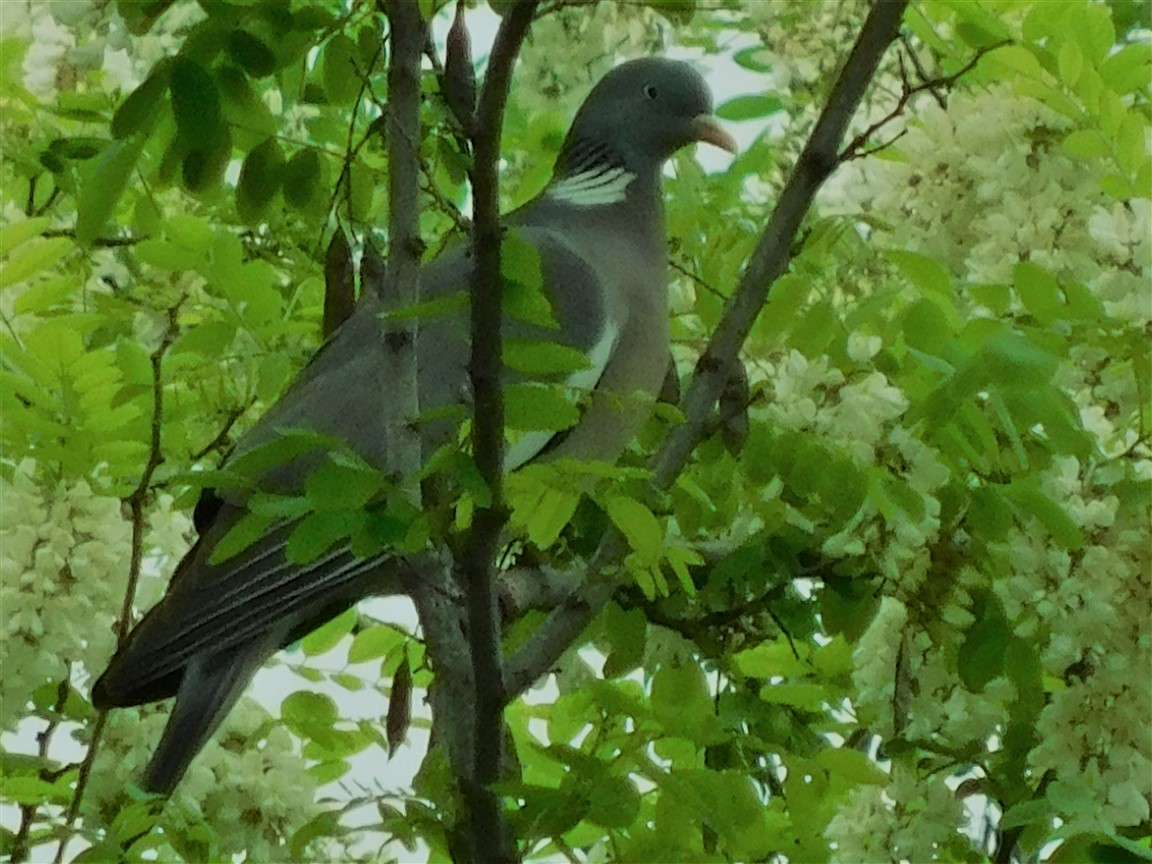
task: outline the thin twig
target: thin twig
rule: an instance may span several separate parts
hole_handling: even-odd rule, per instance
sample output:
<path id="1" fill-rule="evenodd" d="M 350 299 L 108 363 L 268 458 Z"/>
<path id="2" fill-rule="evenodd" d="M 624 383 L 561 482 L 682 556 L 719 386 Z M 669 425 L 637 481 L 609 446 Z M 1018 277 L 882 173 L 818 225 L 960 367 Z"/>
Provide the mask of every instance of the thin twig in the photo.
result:
<path id="1" fill-rule="evenodd" d="M 178 334 L 177 316 L 183 299 L 169 309 L 167 326 L 159 344 L 151 355 L 153 409 L 151 418 L 149 456 L 136 487 L 126 500 L 130 510 L 132 531 L 129 575 L 117 630 L 117 646 L 122 647 L 126 641 L 132 625 L 132 609 L 142 568 L 146 516 L 145 512 L 154 473 L 163 462 L 161 435 L 163 416 L 163 387 L 162 364 L 164 356 Z M 88 750 L 80 767 L 75 791 L 61 826 L 62 834 L 53 864 L 62 864 L 70 837 L 70 830 L 78 815 L 87 783 L 99 749 L 108 712 L 101 711 L 97 718 Z"/>
<path id="2" fill-rule="evenodd" d="M 89 245 L 93 247 L 110 248 L 124 247 L 138 244 L 148 238 L 132 236 L 116 237 L 94 238 Z M 63 237 L 75 240 L 76 236 L 76 231 L 68 229 L 51 229 L 43 232 L 42 236 L 48 238 Z"/>
<path id="3" fill-rule="evenodd" d="M 1012 40 L 1005 40 L 979 49 L 970 61 L 954 74 L 923 80 L 919 84 L 910 85 L 901 60 L 901 66 L 903 85 L 901 95 L 896 104 L 884 117 L 872 124 L 851 140 L 841 152 L 839 158 L 841 162 L 862 158 L 888 146 L 904 134 L 900 133 L 883 145 L 865 149 L 865 145 L 875 134 L 902 114 L 912 99 L 920 93 L 929 92 L 936 96 L 939 88 L 951 87 L 962 77 L 972 70 L 987 53 L 1010 44 Z M 912 58 L 919 75 L 921 71 L 917 58 Z"/>
<path id="4" fill-rule="evenodd" d="M 245 404 L 233 408 L 229 411 L 224 423 L 217 434 L 211 441 L 190 457 L 190 462 L 197 462 L 213 451 L 222 447 L 226 442 L 230 432 L 235 424 L 253 404 L 254 400 L 250 398 Z"/>

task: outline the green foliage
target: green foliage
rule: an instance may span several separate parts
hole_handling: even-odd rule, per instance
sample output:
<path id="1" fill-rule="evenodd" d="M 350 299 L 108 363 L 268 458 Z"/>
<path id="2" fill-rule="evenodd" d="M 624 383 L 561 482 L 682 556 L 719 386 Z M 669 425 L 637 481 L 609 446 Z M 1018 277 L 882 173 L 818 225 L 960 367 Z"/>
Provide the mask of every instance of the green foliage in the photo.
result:
<path id="1" fill-rule="evenodd" d="M 1149 861 L 1149 821 L 1148 668 L 1149 363 L 1150 49 L 1146 3 L 924 0 L 907 11 L 905 72 L 958 79 L 914 98 L 820 198 L 742 352 L 750 383 L 747 441 L 736 456 L 713 434 L 665 496 L 647 496 L 647 458 L 683 415 L 664 405 L 620 466 L 555 462 L 530 465 L 506 478 L 511 560 L 582 573 L 608 528 L 618 528 L 626 547 L 612 600 L 557 666 L 554 688 L 508 706 L 507 726 L 519 765 L 500 787 L 525 859 L 570 856 L 628 861 L 983 860 L 985 827 L 1032 861 Z M 5 146 L 0 171 L 0 409 L 3 413 L 4 730 L 48 729 L 47 743 L 6 737 L 0 794 L 28 830 L 4 832 L 5 855 L 51 857 L 55 837 L 74 834 L 68 860 L 355 859 L 364 841 L 401 843 L 400 858 L 447 859 L 456 804 L 443 751 L 433 747 L 415 780 L 378 770 L 369 829 L 347 811 L 363 766 L 387 750 L 383 699 L 402 665 L 419 691 L 433 680 L 420 635 L 351 608 L 280 656 L 301 682 L 272 715 L 245 698 L 162 814 L 131 788 L 163 717 L 146 709 L 112 713 L 76 828 L 62 825 L 80 770 L 60 731 L 86 742 L 96 718 L 85 688 L 112 651 L 136 531 L 145 563 L 139 602 L 157 595 L 192 533 L 186 514 L 205 487 L 249 505 L 216 550 L 216 563 L 247 553 L 273 525 L 287 533 L 290 559 L 307 563 L 338 550 L 415 556 L 466 527 L 487 493 L 467 451 L 467 421 L 459 409 L 420 418 L 461 430 L 423 469 L 430 508 L 418 511 L 365 456 L 318 434 L 287 430 L 216 468 L 242 432 L 279 396 L 319 343 L 324 247 L 333 225 L 382 245 L 388 164 L 380 133 L 388 22 L 369 4 L 158 2 L 39 6 L 37 34 L 68 34 L 54 55 L 16 25 L 0 50 Z M 727 169 L 709 174 L 685 153 L 666 182 L 676 363 L 685 379 L 718 322 L 868 4 L 646 2 L 548 5 L 522 58 L 506 122 L 503 203 L 515 206 L 542 188 L 575 103 L 615 54 L 653 53 L 671 41 L 724 56 L 748 76 L 736 93 L 715 73 L 719 116 L 760 132 Z M 588 368 L 582 354 L 547 341 L 556 324 L 534 248 L 514 230 L 503 239 L 504 309 L 517 324 L 503 359 L 516 376 L 503 393 L 511 439 L 572 427 L 582 405 L 566 381 Z M 431 74 L 422 109 L 421 235 L 434 254 L 458 231 L 468 162 Z M 463 322 L 469 299 L 462 292 L 391 313 L 425 323 Z M 867 118 L 885 117 L 903 81 L 894 51 L 871 90 Z M 542 614 L 510 621 L 507 647 L 521 644 Z M 289 464 L 303 469 L 299 489 L 264 483 Z M 380 701 L 353 721 L 342 699 L 353 693 Z M 99 59 L 113 54 L 123 46 L 131 74 Z"/>

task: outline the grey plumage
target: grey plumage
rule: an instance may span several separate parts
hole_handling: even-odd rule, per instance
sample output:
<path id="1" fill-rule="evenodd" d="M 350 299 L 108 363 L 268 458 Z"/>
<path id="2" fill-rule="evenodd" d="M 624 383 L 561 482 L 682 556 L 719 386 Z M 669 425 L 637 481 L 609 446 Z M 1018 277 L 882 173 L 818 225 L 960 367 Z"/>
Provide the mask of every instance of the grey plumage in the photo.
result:
<path id="1" fill-rule="evenodd" d="M 699 139 L 734 150 L 733 143 L 711 118 L 711 98 L 702 79 L 687 65 L 658 58 L 628 62 L 604 77 L 580 109 L 558 159 L 553 180 L 540 196 L 506 218 L 505 224 L 540 252 L 544 288 L 560 329 L 534 328 L 506 317 L 506 336 L 557 341 L 588 354 L 590 368 L 579 374 L 581 387 L 590 391 L 580 423 L 558 436 L 530 435 L 510 449 L 509 469 L 538 456 L 615 460 L 642 423 L 665 378 L 668 362 L 665 229 L 660 188 L 661 165 L 677 149 Z M 246 512 L 246 495 L 233 491 L 206 494 L 196 512 L 200 539 L 179 564 L 166 597 L 143 618 L 93 688 L 93 702 L 101 708 L 141 704 L 176 695 L 176 705 L 143 783 L 151 791 L 169 793 L 255 672 L 272 653 L 372 593 L 388 593 L 393 586 L 387 558 L 361 559 L 339 546 L 307 564 L 289 562 L 284 548 L 293 525 L 278 525 L 244 551 L 222 562 L 212 562 L 213 549 Z M 293 427 L 339 437 L 373 466 L 386 466 L 389 444 L 384 433 L 382 307 L 374 292 L 366 291 L 351 317 L 335 332 L 283 396 L 240 442 L 231 462 Z M 417 358 L 421 411 L 467 402 L 468 337 L 465 313 L 422 319 Z M 421 269 L 421 292 L 426 299 L 468 291 L 471 258 L 468 244 L 461 244 Z M 293 458 L 263 473 L 261 488 L 300 495 L 316 454 Z M 443 443 L 454 428 L 447 420 L 421 425 L 425 457 Z"/>

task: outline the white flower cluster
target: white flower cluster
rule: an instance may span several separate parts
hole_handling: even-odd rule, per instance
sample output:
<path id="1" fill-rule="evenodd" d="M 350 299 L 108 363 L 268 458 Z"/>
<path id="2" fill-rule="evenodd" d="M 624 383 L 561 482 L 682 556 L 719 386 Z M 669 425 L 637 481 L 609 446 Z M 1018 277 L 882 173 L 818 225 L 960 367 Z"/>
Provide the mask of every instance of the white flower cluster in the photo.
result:
<path id="1" fill-rule="evenodd" d="M 967 283 L 1011 284 L 1016 263 L 1028 260 L 1050 271 L 1058 280 L 1083 282 L 1098 295 L 1110 316 L 1130 326 L 1143 326 L 1152 320 L 1152 298 L 1147 290 L 1152 273 L 1152 201 L 1143 197 L 1121 204 L 1103 192 L 1100 181 L 1107 168 L 1102 160 L 1074 159 L 1060 145 L 1072 122 L 1036 100 L 1003 87 L 954 93 L 946 109 L 928 100 L 916 104 L 916 120 L 895 146 L 904 159 L 846 165 L 848 178 L 837 187 L 845 199 L 829 209 L 871 213 L 890 228 L 890 243 L 934 257 Z"/>
<path id="2" fill-rule="evenodd" d="M 23 86 L 44 102 L 51 102 L 60 91 L 75 91 L 81 75 L 98 71 L 103 89 L 126 92 L 136 87 L 159 60 L 178 52 L 186 29 L 205 16 L 198 3 L 178 3 L 163 16 L 148 34 L 132 35 L 113 4 L 84 0 L 56 0 L 46 3 L 35 0 L 4 0 L 4 13 L 0 17 L 0 33 L 6 38 L 17 37 L 28 41 L 23 63 Z"/>
<path id="3" fill-rule="evenodd" d="M 894 503 L 889 513 L 883 516 L 873 496 L 866 499 L 856 516 L 823 540 L 822 553 L 831 557 L 871 555 L 877 563 L 877 570 L 906 596 L 916 591 L 927 573 L 930 562 L 929 545 L 939 533 L 940 502 L 935 494 L 951 477 L 935 450 L 898 424 L 909 405 L 907 398 L 882 372 L 872 370 L 850 380 L 825 357 L 813 361 L 794 350 L 778 361 L 764 365 L 765 379 L 773 394 L 764 410 L 772 426 L 788 430 L 812 432 L 864 468 L 880 463 L 900 466 L 897 482 L 904 482 L 920 497 L 923 511 L 917 518 Z M 858 352 L 877 351 L 876 347 L 865 341 Z"/>
<path id="4" fill-rule="evenodd" d="M 1138 418 L 1145 401 L 1137 374 L 1138 359 L 1112 355 L 1104 345 L 1074 345 L 1069 352 L 1068 361 L 1059 367 L 1055 382 L 1071 396 L 1077 405 L 1082 426 L 1092 436 L 1101 452 L 1109 457 L 1117 457 L 1129 451 L 1138 443 L 1140 435 Z M 1133 342 L 1142 343 L 1143 335 L 1134 337 Z"/>
<path id="5" fill-rule="evenodd" d="M 0 595 L 5 613 L 3 649 L 4 676 L 0 682 L 2 728 L 10 728 L 24 712 L 31 693 L 40 686 L 69 678 L 67 664 L 80 663 L 89 674 L 101 669 L 115 648 L 115 625 L 121 611 L 131 549 L 131 529 L 118 499 L 98 493 L 87 481 L 59 482 L 47 487 L 37 473 L 36 461 L 28 458 L 15 467 L 11 480 L 0 481 Z M 172 497 L 162 493 L 149 514 L 145 536 L 145 566 L 139 587 L 156 597 L 167 581 L 158 575 L 186 549 L 190 521 L 184 513 L 172 510 Z"/>
<path id="6" fill-rule="evenodd" d="M 872 464 L 876 459 L 876 448 L 883 443 L 886 433 L 908 408 L 907 398 L 881 372 L 873 371 L 849 381 L 841 370 L 831 365 L 827 356 L 812 360 L 794 349 L 776 362 L 767 362 L 762 374 L 774 392 L 765 409 L 773 425 L 779 428 L 797 431 L 813 431 L 845 448 L 858 465 Z"/>
<path id="7" fill-rule="evenodd" d="M 742 10 L 743 18 L 757 28 L 764 46 L 765 59 L 770 60 L 773 71 L 773 83 L 779 90 L 791 90 L 810 86 L 832 74 L 845 46 L 853 43 L 868 12 L 867 6 L 848 0 L 827 0 L 814 4 L 807 0 L 745 0 Z"/>
<path id="8" fill-rule="evenodd" d="M 111 654 L 115 643 L 114 627 L 122 604 L 131 544 L 131 531 L 118 499 L 96 493 L 86 481 L 45 485 L 36 474 L 37 462 L 28 458 L 15 467 L 10 480 L 0 481 L 0 603 L 4 610 L 2 664 L 5 671 L 0 681 L 0 728 L 9 729 L 24 716 L 32 693 L 40 686 L 69 679 L 69 663 L 82 663 L 87 670 L 99 669 Z"/>
<path id="9" fill-rule="evenodd" d="M 852 677 L 855 694 L 854 705 L 861 723 L 886 738 L 894 732 L 892 708 L 895 691 L 896 671 L 908 621 L 908 610 L 902 602 L 894 597 L 886 596 L 881 599 L 879 608 L 868 628 L 859 639 L 853 654 L 854 666 Z"/>
<path id="10" fill-rule="evenodd" d="M 1090 276 L 1089 283 L 1103 303 L 1107 313 L 1112 317 L 1138 327 L 1147 327 L 1152 321 L 1152 295 L 1149 290 L 1149 282 L 1152 275 L 1152 199 L 1138 198 L 1128 202 L 1097 205 L 1089 219 L 1088 234 L 1095 244 L 1097 271 Z"/>
<path id="11" fill-rule="evenodd" d="M 1012 572 L 994 585 L 1017 634 L 1039 641 L 1044 674 L 1063 681 L 1041 713 L 1038 725 L 1040 743 L 1028 757 L 1038 776 L 1051 769 L 1058 778 L 1077 778 L 1097 803 L 1099 820 L 1105 825 L 1134 825 L 1148 819 L 1152 785 L 1152 744 L 1147 733 L 1147 707 L 1152 701 L 1152 681 L 1145 672 L 1152 666 L 1152 638 L 1147 629 L 1148 608 L 1152 607 L 1152 574 L 1144 514 L 1122 512 L 1118 497 L 1093 488 L 1075 458 L 1057 460 L 1044 477 L 1044 490 L 1062 506 L 1090 540 L 1087 546 L 1074 552 L 1056 546 L 1042 529 L 1013 530 L 1000 549 Z"/>
<path id="12" fill-rule="evenodd" d="M 967 567 L 952 586 L 935 622 L 908 624 L 906 608 L 898 598 L 885 596 L 879 611 L 858 644 L 854 656 L 855 708 L 868 719 L 870 727 L 886 738 L 895 732 L 894 711 L 900 712 L 901 734 L 909 740 L 943 740 L 958 747 L 1001 734 L 1016 696 L 1015 688 L 1003 675 L 988 682 L 980 693 L 973 693 L 963 686 L 956 673 L 956 648 L 973 622 L 969 589 L 984 582 L 982 575 Z M 893 708 L 898 668 L 902 679 L 911 683 Z"/>
<path id="13" fill-rule="evenodd" d="M 633 56 L 650 53 L 662 47 L 661 26 L 662 18 L 652 9 L 640 4 L 590 3 L 579 8 L 563 8 L 538 20 L 534 23 L 519 60 L 517 106 L 530 113 L 559 112 L 569 117 L 590 86 L 612 67 L 621 51 Z M 556 51 L 562 47 L 565 63 L 556 64 Z"/>
<path id="14" fill-rule="evenodd" d="M 316 785 L 293 737 L 251 697 L 242 697 L 227 717 L 219 733 L 199 752 L 165 810 L 162 824 L 168 831 L 185 832 L 201 829 L 208 813 L 221 853 L 248 852 L 248 860 L 284 860 L 284 841 L 323 809 L 316 803 Z M 103 743 L 93 771 L 85 806 L 102 822 L 110 822 L 127 784 L 137 784 L 166 720 L 166 711 L 148 708 L 120 710 L 109 716 Z"/>
<path id="15" fill-rule="evenodd" d="M 960 837 L 959 829 L 963 821 L 963 808 L 942 777 L 918 778 L 906 771 L 896 770 L 892 782 L 886 786 L 862 785 L 853 790 L 828 825 L 824 835 L 832 846 L 832 861 L 847 864 L 870 861 L 901 861 L 928 862 L 938 860 L 954 860 L 950 850 Z"/>

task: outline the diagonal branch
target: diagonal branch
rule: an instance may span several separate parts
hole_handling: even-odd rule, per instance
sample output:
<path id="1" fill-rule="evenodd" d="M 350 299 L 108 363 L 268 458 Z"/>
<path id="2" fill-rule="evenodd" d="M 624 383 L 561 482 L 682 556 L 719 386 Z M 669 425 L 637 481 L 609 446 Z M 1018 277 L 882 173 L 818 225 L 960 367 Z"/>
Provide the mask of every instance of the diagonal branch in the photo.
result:
<path id="1" fill-rule="evenodd" d="M 695 375 L 680 405 L 687 419 L 670 436 L 651 462 L 656 490 L 667 490 L 684 468 L 692 452 L 707 434 L 711 414 L 756 318 L 766 302 L 771 285 L 787 269 L 791 245 L 818 189 L 838 164 L 839 144 L 888 46 L 896 38 L 907 0 L 876 0 L 858 38 L 833 87 L 827 103 L 764 230 L 737 289 L 725 307 L 721 322 L 696 366 Z M 605 538 L 589 566 L 590 579 L 582 594 L 572 597 L 551 613 L 519 652 L 512 656 L 504 667 L 505 698 L 513 699 L 546 672 L 598 613 L 613 593 L 615 581 L 604 574 L 622 559 L 625 546 L 615 529 Z"/>

